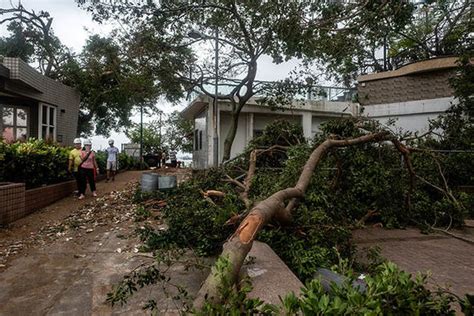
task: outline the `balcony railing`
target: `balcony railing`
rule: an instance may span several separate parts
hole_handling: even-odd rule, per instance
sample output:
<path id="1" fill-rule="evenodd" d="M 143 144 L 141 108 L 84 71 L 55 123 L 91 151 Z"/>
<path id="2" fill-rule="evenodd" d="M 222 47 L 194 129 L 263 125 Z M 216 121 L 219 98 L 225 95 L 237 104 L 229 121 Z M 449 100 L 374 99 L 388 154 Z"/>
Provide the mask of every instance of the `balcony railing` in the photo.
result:
<path id="1" fill-rule="evenodd" d="M 308 100 L 321 101 L 321 100 L 337 102 L 351 102 L 356 94 L 357 89 L 353 88 L 348 88 L 332 86 L 306 86 L 302 89 L 304 92 L 297 93 L 293 96 L 295 100 Z M 220 85 L 218 91 L 219 89 L 219 94 L 226 94 L 230 93 L 233 88 L 232 86 L 225 85 Z M 190 101 L 194 100 L 197 97 L 202 94 L 196 91 L 194 91 L 189 94 L 188 99 Z M 207 91 L 214 91 L 214 85 L 203 85 Z M 254 97 L 263 97 L 268 95 L 262 93 L 258 94 L 258 92 Z"/>

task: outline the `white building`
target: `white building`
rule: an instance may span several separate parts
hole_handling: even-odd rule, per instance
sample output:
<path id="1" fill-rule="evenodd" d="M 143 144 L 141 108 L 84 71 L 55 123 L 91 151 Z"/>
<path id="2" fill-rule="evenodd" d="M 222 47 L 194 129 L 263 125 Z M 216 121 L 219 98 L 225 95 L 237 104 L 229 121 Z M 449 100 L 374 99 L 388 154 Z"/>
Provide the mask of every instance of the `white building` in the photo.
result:
<path id="1" fill-rule="evenodd" d="M 302 125 L 305 137 L 311 138 L 317 133 L 322 122 L 332 118 L 347 116 L 365 116 L 385 123 L 390 119 L 396 119 L 396 127 L 409 131 L 425 131 L 428 127 L 430 119 L 435 118 L 446 111 L 454 100 L 453 92 L 448 79 L 455 74 L 456 62 L 457 58 L 451 57 L 427 60 L 406 65 L 396 70 L 365 75 L 358 78 L 358 104 L 350 101 L 350 93 L 339 88 L 333 88 L 337 93 L 329 93 L 329 97 L 314 100 L 296 101 L 289 107 L 282 110 L 274 111 L 267 107 L 258 105 L 255 99 L 251 99 L 243 108 L 239 118 L 238 128 L 231 152 L 231 158 L 241 153 L 252 138 L 264 129 L 266 125 L 275 120 L 282 118 Z M 194 139 L 193 166 L 197 169 L 204 169 L 213 165 L 213 126 L 212 98 L 201 95 L 193 100 L 181 113 L 185 118 L 194 120 L 195 124 Z M 223 101 L 219 101 L 217 114 L 219 162 L 222 161 L 224 141 L 230 125 L 230 105 Z M 349 99 L 343 102 L 339 99 Z"/>
<path id="2" fill-rule="evenodd" d="M 260 133 L 266 125 L 277 119 L 282 119 L 301 124 L 305 137 L 310 138 L 316 134 L 321 123 L 332 118 L 355 115 L 358 105 L 349 101 L 329 101 L 324 99 L 318 100 L 294 101 L 292 105 L 282 109 L 273 111 L 268 107 L 257 104 L 256 99 L 252 98 L 243 108 L 239 116 L 238 127 L 231 151 L 231 159 L 241 153 L 252 138 Z M 182 113 L 185 118 L 194 120 L 195 127 L 194 136 L 193 167 L 197 169 L 204 169 L 213 165 L 213 154 L 214 150 L 213 141 L 213 98 L 202 95 L 194 99 Z M 231 119 L 229 102 L 219 100 L 217 115 L 218 150 L 219 162 L 222 161 L 224 144 L 224 140 L 229 129 Z M 340 95 L 348 95 L 346 90 Z"/>

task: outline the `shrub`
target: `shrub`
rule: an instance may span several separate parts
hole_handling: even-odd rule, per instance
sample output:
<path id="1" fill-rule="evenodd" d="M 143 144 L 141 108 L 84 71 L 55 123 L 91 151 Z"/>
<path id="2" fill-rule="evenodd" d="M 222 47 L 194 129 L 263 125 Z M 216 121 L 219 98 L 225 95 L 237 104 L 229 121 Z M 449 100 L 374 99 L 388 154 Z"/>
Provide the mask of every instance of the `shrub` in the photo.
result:
<path id="1" fill-rule="evenodd" d="M 118 166 L 120 170 L 139 170 L 140 168 L 140 164 L 139 159 L 136 158 L 128 155 L 125 153 L 121 152 L 118 156 Z M 96 158 L 98 166 L 100 170 L 105 172 L 106 168 L 107 154 L 105 151 L 98 151 L 96 154 Z"/>
<path id="2" fill-rule="evenodd" d="M 32 188 L 44 185 L 48 185 L 64 181 L 70 178 L 67 171 L 69 149 L 52 144 L 47 143 L 42 140 L 34 140 L 32 139 L 26 142 L 19 142 L 8 144 L 4 141 L 0 141 L 0 181 L 5 182 L 24 182 L 27 188 Z"/>
<path id="3" fill-rule="evenodd" d="M 71 179 L 71 175 L 68 172 L 68 159 L 71 148 L 67 147 L 63 147 L 56 144 L 46 142 L 42 140 L 31 139 L 26 142 L 7 143 L 4 141 L 0 140 L 0 182 L 24 182 L 27 189 L 62 182 Z M 120 153 L 119 158 L 119 167 L 122 169 L 133 169 L 139 166 L 139 160 L 128 156 L 124 153 Z M 106 156 L 105 152 L 97 152 L 96 155 L 98 165 L 101 171 L 105 171 L 106 167 Z"/>
<path id="4" fill-rule="evenodd" d="M 432 315 L 452 315 L 456 314 L 449 305 L 455 300 L 452 296 L 438 292 L 432 292 L 426 288 L 427 275 L 419 275 L 413 280 L 410 274 L 400 270 L 394 263 L 382 263 L 373 275 L 367 275 L 364 280 L 366 284 L 366 290 L 362 291 L 352 286 L 353 276 L 341 285 L 332 284 L 330 291 L 326 293 L 321 283 L 318 279 L 313 280 L 307 284 L 299 298 L 293 295 L 287 296 L 283 301 L 283 307 L 286 314 L 292 315 L 301 313 L 305 315 Z"/>
<path id="5" fill-rule="evenodd" d="M 219 178 L 223 174 L 217 172 L 204 174 L 182 184 L 176 189 L 165 192 L 157 192 L 153 197 L 157 199 L 165 199 L 167 204 L 162 213 L 168 225 L 168 229 L 164 231 L 154 231 L 147 229 L 140 232 L 148 250 L 173 247 L 192 248 L 200 255 L 213 255 L 219 252 L 224 241 L 233 230 L 233 226 L 226 226 L 225 222 L 234 214 L 238 214 L 244 208 L 243 204 L 228 185 L 220 183 Z M 220 200 L 212 203 L 202 197 L 202 192 L 209 189 L 226 191 L 226 196 Z M 151 198 L 150 194 L 136 193 L 135 201 Z"/>

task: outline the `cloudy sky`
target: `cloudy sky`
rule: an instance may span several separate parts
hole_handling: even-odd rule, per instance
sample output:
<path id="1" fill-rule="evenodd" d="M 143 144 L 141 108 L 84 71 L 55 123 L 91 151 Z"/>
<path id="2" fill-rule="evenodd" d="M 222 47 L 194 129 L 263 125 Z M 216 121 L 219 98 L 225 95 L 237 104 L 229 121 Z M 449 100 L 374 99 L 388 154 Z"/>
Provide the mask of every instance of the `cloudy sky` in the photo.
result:
<path id="1" fill-rule="evenodd" d="M 99 24 L 93 21 L 89 13 L 79 8 L 74 0 L 0 0 L 0 8 L 10 8 L 12 3 L 16 5 L 20 1 L 26 9 L 38 11 L 43 10 L 48 11 L 53 18 L 53 28 L 55 33 L 63 43 L 74 51 L 79 52 L 89 36 L 93 34 L 106 34 L 111 31 L 114 27 L 112 23 Z M 257 79 L 264 80 L 277 80 L 285 78 L 297 63 L 293 61 L 277 65 L 271 63 L 271 59 L 264 56 L 259 64 Z M 167 113 L 184 108 L 186 101 L 184 101 L 179 105 L 174 106 L 165 103 L 158 105 L 160 109 Z M 127 143 L 128 140 L 124 133 L 112 133 L 111 137 L 116 140 L 117 147 L 120 147 L 121 143 Z M 107 147 L 107 140 L 103 137 L 93 137 L 93 141 L 96 149 Z M 0 27 L 0 34 L 5 35 L 6 31 L 4 25 Z M 139 116 L 134 114 L 133 120 L 139 123 Z M 145 121 L 155 120 L 155 117 L 146 117 Z"/>

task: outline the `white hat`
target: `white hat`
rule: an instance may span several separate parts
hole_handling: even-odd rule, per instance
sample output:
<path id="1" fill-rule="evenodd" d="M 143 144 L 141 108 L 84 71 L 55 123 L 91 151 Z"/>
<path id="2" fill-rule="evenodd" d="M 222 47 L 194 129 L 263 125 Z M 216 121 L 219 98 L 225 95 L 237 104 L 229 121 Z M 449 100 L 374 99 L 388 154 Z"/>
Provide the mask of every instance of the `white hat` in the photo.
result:
<path id="1" fill-rule="evenodd" d="M 82 142 L 80 138 L 75 138 L 73 142 L 75 144 L 81 144 Z"/>
<path id="2" fill-rule="evenodd" d="M 84 139 L 84 145 L 92 145 L 92 143 L 90 139 L 86 139 L 85 141 Z"/>
<path id="3" fill-rule="evenodd" d="M 111 145 L 114 144 L 114 140 L 112 139 L 111 139 L 107 142 Z"/>

